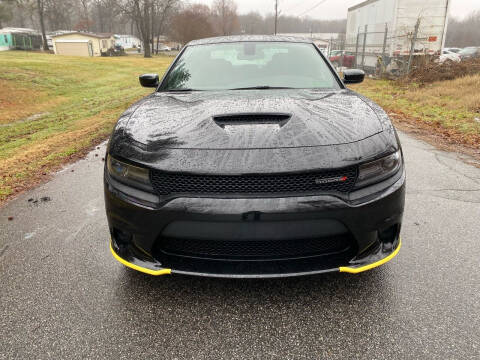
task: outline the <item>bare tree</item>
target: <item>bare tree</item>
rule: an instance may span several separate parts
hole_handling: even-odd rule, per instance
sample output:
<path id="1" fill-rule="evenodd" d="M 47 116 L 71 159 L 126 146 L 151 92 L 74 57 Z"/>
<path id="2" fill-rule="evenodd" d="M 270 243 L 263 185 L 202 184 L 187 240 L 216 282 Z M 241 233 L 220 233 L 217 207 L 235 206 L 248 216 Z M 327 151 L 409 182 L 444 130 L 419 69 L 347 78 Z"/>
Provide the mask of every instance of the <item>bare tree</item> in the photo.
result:
<path id="1" fill-rule="evenodd" d="M 157 25 L 153 28 L 154 38 L 156 35 L 156 49 L 155 51 L 157 55 L 159 51 L 160 39 L 160 35 L 164 34 L 166 27 L 166 23 L 168 22 L 168 18 L 174 11 L 178 10 L 178 5 L 179 7 L 180 0 L 156 0 L 154 4 L 155 10 L 154 8 L 155 18 L 154 24 Z"/>
<path id="2" fill-rule="evenodd" d="M 222 35 L 231 35 L 239 31 L 239 26 L 237 12 L 237 7 L 236 3 L 232 0 L 215 0 L 212 6 L 212 12 L 215 26 L 218 33 Z"/>
<path id="3" fill-rule="evenodd" d="M 450 19 L 447 30 L 446 42 L 446 46 L 453 47 L 480 46 L 480 37 L 477 32 L 471 29 L 480 29 L 480 11 L 472 12 L 472 13 L 462 20 L 454 19 Z"/>
<path id="4" fill-rule="evenodd" d="M 315 20 L 308 17 L 301 17 L 279 15 L 278 19 L 277 32 L 280 33 L 306 33 L 315 32 L 322 33 L 345 33 L 346 27 L 346 19 L 334 20 Z M 258 13 L 252 11 L 251 13 L 238 16 L 241 32 L 248 34 L 263 34 L 270 33 L 275 26 L 275 18 L 274 14 L 263 17 Z"/>
<path id="5" fill-rule="evenodd" d="M 138 33 L 142 41 L 144 49 L 144 57 L 148 58 L 151 57 L 151 40 L 152 2 L 155 0 L 126 0 L 119 3 L 122 13 L 131 19 L 135 25 Z"/>
<path id="6" fill-rule="evenodd" d="M 46 22 L 46 27 L 51 30 L 68 30 L 73 28 L 72 23 L 76 21 L 77 9 L 74 5 L 75 0 L 43 0 L 44 4 L 44 11 Z M 79 13 L 78 16 L 80 18 Z"/>
<path id="7" fill-rule="evenodd" d="M 250 12 L 250 13 L 238 16 L 240 28 L 241 33 L 246 34 L 264 34 L 268 32 L 267 25 L 264 18 L 257 12 Z"/>
<path id="8" fill-rule="evenodd" d="M 195 4 L 187 7 L 180 12 L 174 17 L 170 31 L 170 34 L 173 39 L 183 44 L 185 44 L 192 40 L 208 37 L 216 35 L 211 23 L 210 18 L 211 12 L 208 6 L 199 4 Z"/>
<path id="9" fill-rule="evenodd" d="M 0 28 L 3 28 L 2 23 L 5 22 L 9 21 L 13 16 L 12 9 L 13 0 L 0 0 Z"/>
<path id="10" fill-rule="evenodd" d="M 82 12 L 81 21 L 77 24 L 77 28 L 80 30 L 84 30 L 89 31 L 91 26 L 90 21 L 89 10 L 90 0 L 79 0 L 81 6 Z"/>
<path id="11" fill-rule="evenodd" d="M 44 20 L 44 5 L 43 0 L 37 0 L 37 6 L 42 36 L 43 46 L 43 50 L 45 51 L 49 51 L 46 35 Z"/>
<path id="12" fill-rule="evenodd" d="M 151 57 L 151 50 L 150 43 L 151 39 L 150 37 L 151 31 L 150 24 L 151 18 L 152 0 L 133 0 L 133 17 L 135 20 L 136 25 L 144 45 L 144 57 L 148 58 Z"/>

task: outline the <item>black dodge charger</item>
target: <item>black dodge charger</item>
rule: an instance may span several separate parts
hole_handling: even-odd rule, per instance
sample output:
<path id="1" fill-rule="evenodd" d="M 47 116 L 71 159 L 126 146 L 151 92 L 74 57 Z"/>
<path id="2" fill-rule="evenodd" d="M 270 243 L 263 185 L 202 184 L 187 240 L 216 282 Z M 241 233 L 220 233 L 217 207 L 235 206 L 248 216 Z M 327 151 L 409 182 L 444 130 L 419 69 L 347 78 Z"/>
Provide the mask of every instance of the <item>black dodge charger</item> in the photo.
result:
<path id="1" fill-rule="evenodd" d="M 376 267 L 392 259 L 401 247 L 400 233 L 405 197 L 405 170 L 399 138 L 386 113 L 372 101 L 346 88 L 345 84 L 363 82 L 364 72 L 357 70 L 346 70 L 341 79 L 325 57 L 311 41 L 279 36 L 234 36 L 192 41 L 182 50 L 161 80 L 156 74 L 141 75 L 140 81 L 143 86 L 155 88 L 154 92 L 129 108 L 118 120 L 108 145 L 104 177 L 106 209 L 111 237 L 110 247 L 114 257 L 128 267 L 153 275 L 175 273 L 219 277 L 279 277 L 304 275 L 335 271 L 356 273 Z"/>

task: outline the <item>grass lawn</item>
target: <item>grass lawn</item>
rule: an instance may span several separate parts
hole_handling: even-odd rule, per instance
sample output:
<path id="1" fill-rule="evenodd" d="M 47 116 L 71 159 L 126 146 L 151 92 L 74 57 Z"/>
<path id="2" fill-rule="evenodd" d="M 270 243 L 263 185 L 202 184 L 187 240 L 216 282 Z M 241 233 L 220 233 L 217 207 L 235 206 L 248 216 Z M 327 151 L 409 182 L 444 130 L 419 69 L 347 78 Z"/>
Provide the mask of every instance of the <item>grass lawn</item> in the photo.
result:
<path id="1" fill-rule="evenodd" d="M 39 53 L 16 51 L 0 52 L 0 144 L 0 203 L 9 196 L 41 180 L 43 176 L 63 163 L 88 149 L 108 136 L 118 116 L 132 103 L 152 91 L 141 87 L 138 81 L 138 75 L 150 72 L 163 73 L 172 61 L 172 57 L 156 57 L 148 60 L 138 56 L 99 58 L 66 57 Z"/>
<path id="2" fill-rule="evenodd" d="M 420 86 L 414 83 L 403 84 L 387 80 L 376 80 L 368 79 L 362 84 L 351 86 L 354 90 L 363 94 L 376 102 L 385 109 L 400 128 L 405 125 L 412 131 L 427 132 L 448 142 L 465 145 L 480 151 L 480 74 Z"/>

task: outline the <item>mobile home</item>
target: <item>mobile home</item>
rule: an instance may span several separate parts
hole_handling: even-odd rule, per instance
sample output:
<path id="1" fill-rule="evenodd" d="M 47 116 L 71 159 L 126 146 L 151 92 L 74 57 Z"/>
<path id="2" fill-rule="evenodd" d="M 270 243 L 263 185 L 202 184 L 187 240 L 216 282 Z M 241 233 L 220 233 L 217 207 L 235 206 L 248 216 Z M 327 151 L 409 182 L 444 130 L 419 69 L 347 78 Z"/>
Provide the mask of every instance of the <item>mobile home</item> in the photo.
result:
<path id="1" fill-rule="evenodd" d="M 41 35 L 32 29 L 18 28 L 4 28 L 0 30 L 0 51 L 11 50 L 37 50 L 41 49 L 42 43 L 42 39 Z"/>

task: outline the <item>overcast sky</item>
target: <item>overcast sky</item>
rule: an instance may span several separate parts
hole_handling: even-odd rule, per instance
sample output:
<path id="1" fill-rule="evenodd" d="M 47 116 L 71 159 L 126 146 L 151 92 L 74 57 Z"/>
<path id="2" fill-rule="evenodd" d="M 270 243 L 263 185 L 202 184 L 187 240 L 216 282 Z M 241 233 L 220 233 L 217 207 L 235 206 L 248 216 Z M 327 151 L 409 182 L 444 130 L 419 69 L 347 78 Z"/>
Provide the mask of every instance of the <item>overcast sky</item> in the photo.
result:
<path id="1" fill-rule="evenodd" d="M 280 0 L 280 8 L 283 14 L 301 16 L 309 15 L 313 18 L 324 19 L 333 19 L 346 18 L 348 8 L 364 1 L 362 0 Z M 273 12 L 274 0 L 235 0 L 238 6 L 239 13 L 247 13 L 251 11 L 258 11 L 264 15 Z M 480 0 L 451 0 L 451 15 L 461 18 L 468 14 L 474 10 L 480 10 Z M 189 0 L 190 3 L 202 3 L 211 4 L 214 0 Z M 314 8 L 317 4 L 319 7 Z"/>

